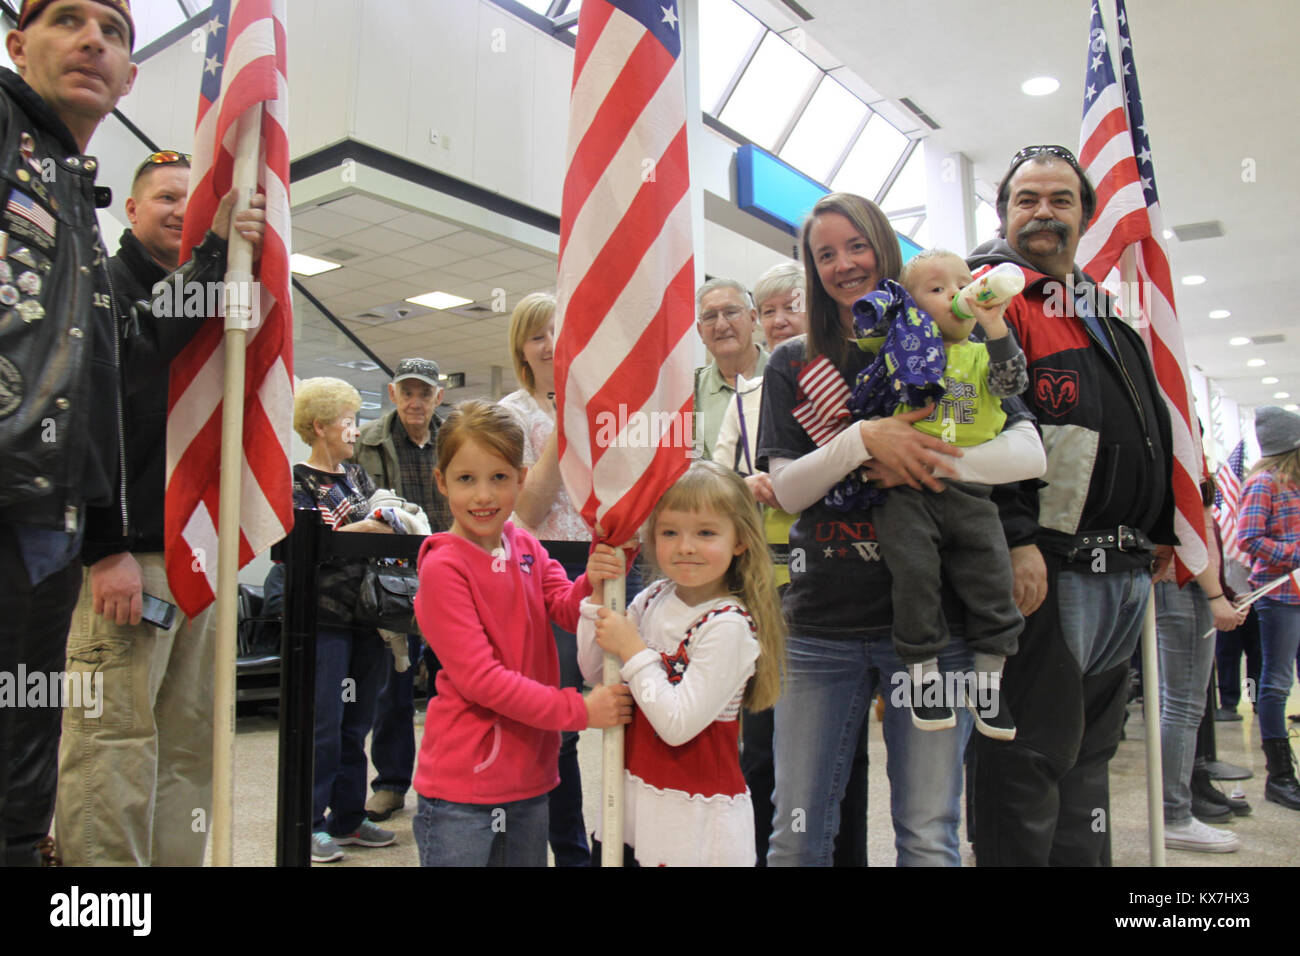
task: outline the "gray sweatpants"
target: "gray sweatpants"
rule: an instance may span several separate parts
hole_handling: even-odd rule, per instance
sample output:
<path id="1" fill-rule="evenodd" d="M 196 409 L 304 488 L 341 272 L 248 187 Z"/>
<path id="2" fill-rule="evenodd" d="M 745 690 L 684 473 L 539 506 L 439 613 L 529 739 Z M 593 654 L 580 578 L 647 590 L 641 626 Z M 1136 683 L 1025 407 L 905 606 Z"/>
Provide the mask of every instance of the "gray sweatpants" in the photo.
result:
<path id="1" fill-rule="evenodd" d="M 933 658 L 949 641 L 949 632 L 941 607 L 941 587 L 951 587 L 966 609 L 963 639 L 972 651 L 1008 657 L 1015 653 L 1024 621 L 1014 602 L 1010 558 L 998 512 L 990 498 L 991 486 L 950 480 L 942 493 L 899 487 L 889 489 L 885 502 L 875 508 L 874 515 L 880 549 L 892 577 L 893 639 L 899 657 L 909 665 Z"/>

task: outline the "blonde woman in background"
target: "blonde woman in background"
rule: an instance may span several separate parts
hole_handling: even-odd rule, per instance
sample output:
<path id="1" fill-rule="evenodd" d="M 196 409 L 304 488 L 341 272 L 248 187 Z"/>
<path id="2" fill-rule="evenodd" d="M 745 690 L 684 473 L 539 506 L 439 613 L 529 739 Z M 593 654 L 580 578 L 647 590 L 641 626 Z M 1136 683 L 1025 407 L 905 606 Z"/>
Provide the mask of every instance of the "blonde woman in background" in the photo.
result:
<path id="1" fill-rule="evenodd" d="M 513 520 L 549 547 L 552 541 L 590 542 L 591 535 L 563 485 L 558 466 L 554 361 L 556 297 L 545 292 L 525 295 L 512 312 L 509 329 L 511 359 L 520 388 L 501 399 L 499 404 L 515 414 L 523 428 L 525 440 L 523 463 L 528 472 L 516 502 Z M 591 860 L 582 811 L 582 791 L 577 752 L 578 733 L 566 730 L 563 734 L 559 758 L 560 786 L 551 792 L 549 840 L 557 866 L 587 866 Z M 576 635 L 553 624 L 561 670 L 561 686 L 581 689 L 581 675 L 578 669 Z M 572 580 L 585 570 L 585 548 L 582 562 L 552 548 Z"/>

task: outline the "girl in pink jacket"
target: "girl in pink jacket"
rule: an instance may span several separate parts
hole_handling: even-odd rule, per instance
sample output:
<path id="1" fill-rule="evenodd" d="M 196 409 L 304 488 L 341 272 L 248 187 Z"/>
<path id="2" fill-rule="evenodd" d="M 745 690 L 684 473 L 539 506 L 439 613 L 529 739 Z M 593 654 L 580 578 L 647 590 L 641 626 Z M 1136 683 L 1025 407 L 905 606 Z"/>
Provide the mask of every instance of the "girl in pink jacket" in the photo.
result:
<path id="1" fill-rule="evenodd" d="M 469 401 L 458 404 L 438 432 L 435 478 L 451 509 L 453 527 L 426 540 L 418 559 L 420 582 L 414 608 L 423 634 L 443 666 L 437 677 L 437 694 L 430 700 L 414 784 L 420 800 L 413 827 L 422 866 L 545 866 L 549 793 L 558 783 L 559 732 L 630 722 L 631 698 L 626 686 L 597 687 L 585 699 L 576 689 L 559 689 L 559 667 L 550 621 L 575 631 L 580 600 L 592 591 L 585 574 L 571 584 L 559 562 L 552 560 L 536 539 L 507 521 L 524 480 L 522 431 L 511 413 L 491 403 Z"/>

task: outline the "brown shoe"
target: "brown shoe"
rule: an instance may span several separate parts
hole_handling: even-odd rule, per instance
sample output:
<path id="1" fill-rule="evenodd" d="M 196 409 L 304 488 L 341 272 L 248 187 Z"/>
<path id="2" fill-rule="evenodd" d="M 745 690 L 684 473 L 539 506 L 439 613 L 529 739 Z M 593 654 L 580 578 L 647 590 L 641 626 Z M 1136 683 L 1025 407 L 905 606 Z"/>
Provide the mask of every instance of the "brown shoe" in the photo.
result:
<path id="1" fill-rule="evenodd" d="M 369 820 L 378 822 L 387 820 L 396 812 L 404 808 L 405 794 L 392 790 L 376 790 L 366 802 L 365 807 L 366 814 Z"/>

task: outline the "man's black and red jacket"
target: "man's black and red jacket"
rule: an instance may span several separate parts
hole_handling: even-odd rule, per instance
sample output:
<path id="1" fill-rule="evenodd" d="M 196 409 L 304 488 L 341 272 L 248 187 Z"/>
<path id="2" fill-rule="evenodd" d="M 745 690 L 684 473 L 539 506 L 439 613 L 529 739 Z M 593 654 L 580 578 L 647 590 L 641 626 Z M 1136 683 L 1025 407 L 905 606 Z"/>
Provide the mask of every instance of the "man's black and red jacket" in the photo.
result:
<path id="1" fill-rule="evenodd" d="M 1067 283 L 1040 274 L 1001 238 L 976 248 L 967 261 L 972 269 L 1012 261 L 1026 272 L 1026 290 L 1011 302 L 1005 314 L 1027 357 L 1030 386 L 1022 395 L 1038 419 L 1047 456 L 1046 486 L 1035 480 L 998 488 L 995 493 L 1010 547 L 1034 542 L 1046 550 L 1065 551 L 1074 535 L 1126 526 L 1139 529 L 1158 544 L 1176 544 L 1173 528 L 1172 451 L 1170 420 L 1142 339 L 1116 312 L 1114 300 L 1078 269 Z M 1112 349 L 1106 349 L 1078 313 L 1090 305 Z M 1149 560 L 1149 555 L 1131 559 L 1138 564 Z"/>

